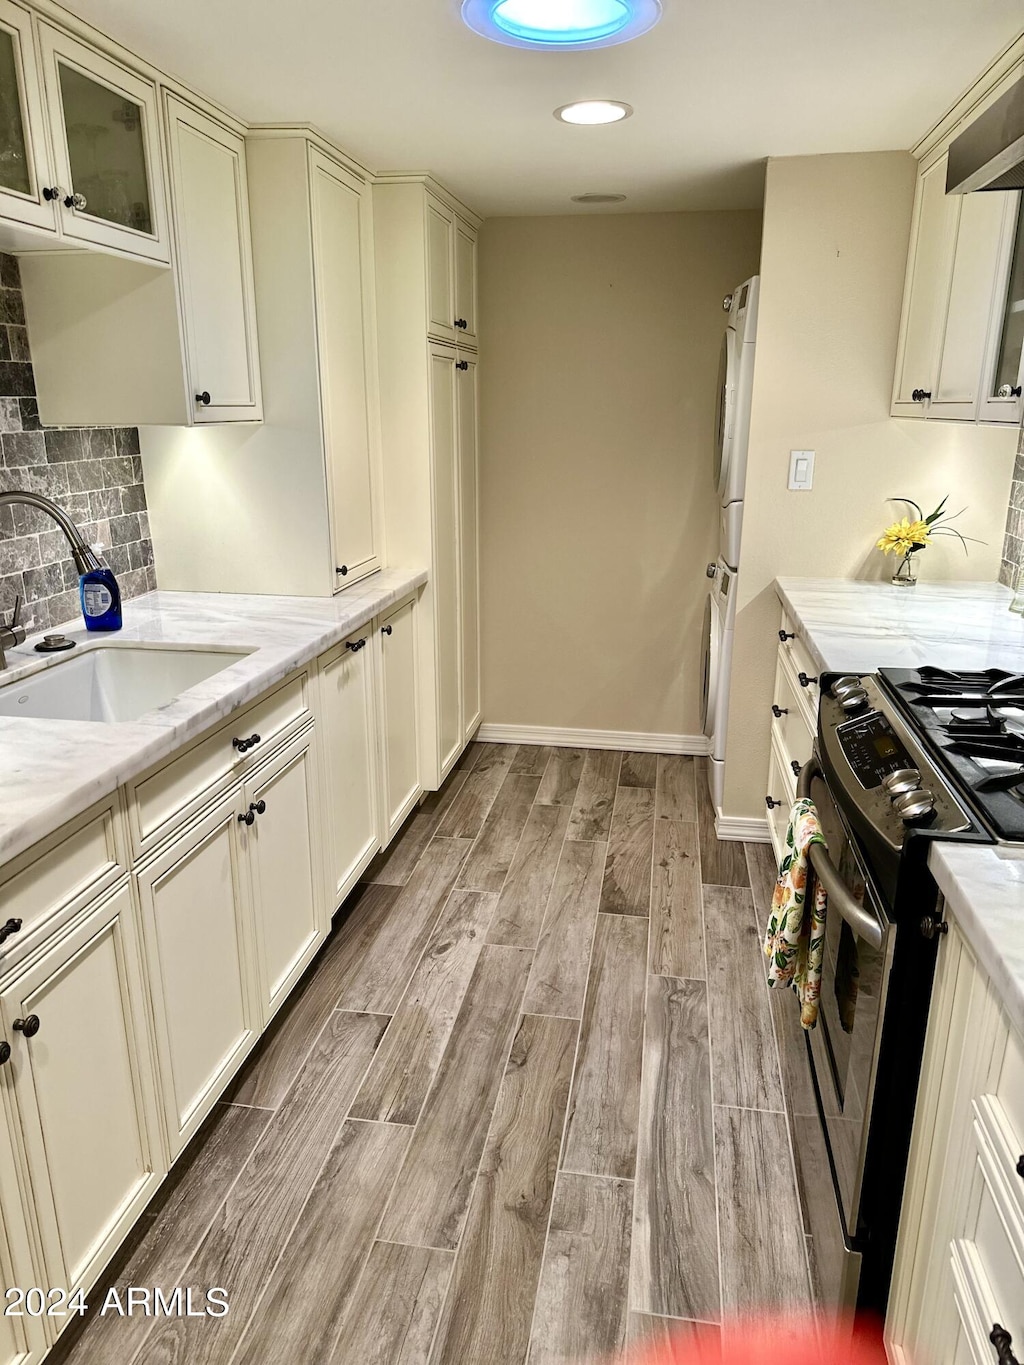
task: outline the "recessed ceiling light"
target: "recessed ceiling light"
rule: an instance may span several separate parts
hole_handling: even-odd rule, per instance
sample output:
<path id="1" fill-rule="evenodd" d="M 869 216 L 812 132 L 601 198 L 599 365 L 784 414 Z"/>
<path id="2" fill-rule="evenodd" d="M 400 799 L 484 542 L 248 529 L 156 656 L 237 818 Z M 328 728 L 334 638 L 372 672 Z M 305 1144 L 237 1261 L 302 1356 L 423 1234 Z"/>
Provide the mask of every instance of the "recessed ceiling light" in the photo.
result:
<path id="1" fill-rule="evenodd" d="M 624 102 L 605 100 L 589 100 L 576 102 L 562 106 L 554 111 L 554 116 L 561 121 L 578 125 L 600 125 L 614 123 L 630 117 L 633 112 L 632 106 Z"/>
<path id="2" fill-rule="evenodd" d="M 570 196 L 572 202 L 587 205 L 594 205 L 618 203 L 625 201 L 627 196 L 621 193 L 588 192 L 577 195 Z"/>
<path id="3" fill-rule="evenodd" d="M 600 47 L 628 41 L 653 27 L 661 15 L 661 0 L 462 0 L 462 17 L 469 27 L 483 36 L 508 45 L 536 48 L 578 49 Z"/>

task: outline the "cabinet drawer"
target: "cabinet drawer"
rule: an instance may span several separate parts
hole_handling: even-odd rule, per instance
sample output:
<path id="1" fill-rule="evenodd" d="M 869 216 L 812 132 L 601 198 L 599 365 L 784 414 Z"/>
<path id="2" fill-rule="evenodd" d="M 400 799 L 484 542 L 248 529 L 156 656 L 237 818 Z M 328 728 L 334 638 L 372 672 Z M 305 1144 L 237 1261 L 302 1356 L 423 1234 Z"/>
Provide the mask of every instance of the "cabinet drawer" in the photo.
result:
<path id="1" fill-rule="evenodd" d="M 772 727 L 780 753 L 787 767 L 791 769 L 794 762 L 802 766 L 810 757 L 813 745 L 814 731 L 808 723 L 807 702 L 800 694 L 802 690 L 794 679 L 786 659 L 780 657 L 777 668 L 774 707 L 780 714 L 772 713 Z"/>
<path id="2" fill-rule="evenodd" d="M 303 673 L 238 715 L 176 759 L 170 761 L 130 788 L 130 820 L 133 845 L 140 853 L 152 846 L 225 786 L 248 771 L 255 760 L 263 756 L 286 731 L 310 715 L 307 674 Z M 234 740 L 249 741 L 255 736 L 259 737 L 250 749 L 240 752 Z"/>
<path id="3" fill-rule="evenodd" d="M 781 614 L 780 635 L 780 657 L 787 661 L 806 704 L 816 723 L 819 695 L 817 680 L 819 669 L 807 646 L 801 637 L 799 627 L 793 623 L 787 612 L 783 609 Z M 801 673 L 809 679 L 815 679 L 804 686 L 798 682 Z M 783 632 L 788 638 L 782 638 Z"/>
<path id="4" fill-rule="evenodd" d="M 114 797 L 102 806 L 68 824 L 9 864 L 0 880 L 0 924 L 11 918 L 22 920 L 22 928 L 7 940 L 0 952 L 0 974 L 10 966 L 41 938 L 41 930 L 52 932 L 57 917 L 68 917 L 111 885 L 126 871 L 127 861 L 120 813 Z"/>

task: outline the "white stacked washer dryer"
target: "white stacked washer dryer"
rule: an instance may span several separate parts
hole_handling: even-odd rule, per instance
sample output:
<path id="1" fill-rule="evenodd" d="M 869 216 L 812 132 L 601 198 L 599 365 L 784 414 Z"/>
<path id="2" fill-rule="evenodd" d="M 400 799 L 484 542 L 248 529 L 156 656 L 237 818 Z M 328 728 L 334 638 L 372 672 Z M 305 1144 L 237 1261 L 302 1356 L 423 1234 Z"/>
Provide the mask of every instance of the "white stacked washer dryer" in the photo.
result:
<path id="1" fill-rule="evenodd" d="M 752 277 L 726 296 L 723 305 L 729 315 L 722 343 L 719 375 L 714 462 L 714 474 L 719 499 L 721 536 L 718 561 L 707 566 L 707 577 L 712 580 L 704 617 L 702 661 L 702 727 L 709 741 L 711 793 L 716 810 L 721 808 L 724 786 L 725 755 L 735 606 L 736 575 L 739 568 L 758 305 L 759 277 Z"/>

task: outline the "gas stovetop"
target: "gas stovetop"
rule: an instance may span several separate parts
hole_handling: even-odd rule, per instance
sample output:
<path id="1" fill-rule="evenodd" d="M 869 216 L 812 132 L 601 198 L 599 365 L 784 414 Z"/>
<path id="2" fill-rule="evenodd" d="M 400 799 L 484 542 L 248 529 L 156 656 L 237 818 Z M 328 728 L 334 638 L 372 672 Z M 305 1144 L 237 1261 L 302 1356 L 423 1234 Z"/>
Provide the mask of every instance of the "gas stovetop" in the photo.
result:
<path id="1" fill-rule="evenodd" d="M 1024 674 L 994 669 L 958 672 L 925 666 L 918 670 L 881 669 L 881 678 L 915 733 L 937 757 L 955 785 L 980 814 L 997 838 L 1006 842 L 1024 842 Z"/>

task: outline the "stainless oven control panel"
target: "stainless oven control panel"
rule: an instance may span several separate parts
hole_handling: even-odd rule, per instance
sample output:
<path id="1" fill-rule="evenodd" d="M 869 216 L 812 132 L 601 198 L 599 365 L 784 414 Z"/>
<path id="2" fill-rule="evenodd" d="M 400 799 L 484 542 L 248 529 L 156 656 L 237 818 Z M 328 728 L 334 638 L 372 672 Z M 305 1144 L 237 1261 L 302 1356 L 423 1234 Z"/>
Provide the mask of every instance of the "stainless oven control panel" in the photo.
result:
<path id="1" fill-rule="evenodd" d="M 948 785 L 870 675 L 860 679 L 866 698 L 855 716 L 823 688 L 819 706 L 819 746 L 827 780 L 841 806 L 854 807 L 893 851 L 901 850 L 910 826 L 943 833 L 969 831 L 974 825 Z"/>

